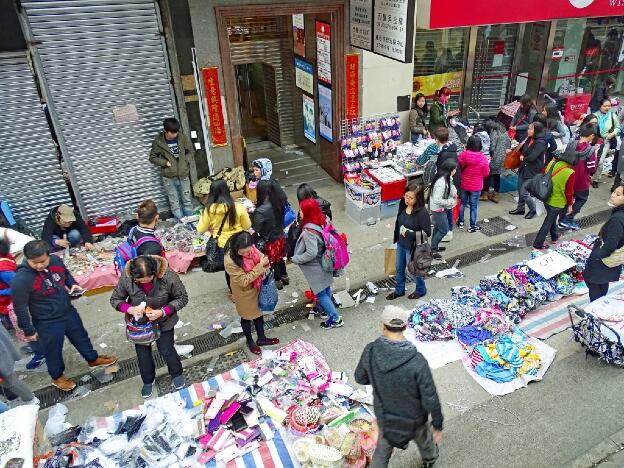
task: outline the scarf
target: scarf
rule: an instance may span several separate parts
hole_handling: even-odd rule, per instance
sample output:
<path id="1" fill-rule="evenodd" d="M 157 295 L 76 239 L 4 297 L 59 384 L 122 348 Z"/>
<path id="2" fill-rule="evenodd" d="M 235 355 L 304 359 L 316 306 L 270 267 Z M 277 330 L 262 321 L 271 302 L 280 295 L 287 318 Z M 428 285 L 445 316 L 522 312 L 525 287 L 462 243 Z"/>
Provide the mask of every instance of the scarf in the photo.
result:
<path id="1" fill-rule="evenodd" d="M 261 158 L 253 161 L 252 165 L 260 168 L 261 174 L 260 180 L 270 180 L 272 173 L 272 163 L 269 159 L 265 158 Z"/>
<path id="2" fill-rule="evenodd" d="M 243 259 L 243 269 L 245 273 L 249 273 L 256 265 L 260 263 L 261 257 L 260 251 L 255 247 L 257 246 L 252 246 L 250 253 L 246 256 L 242 257 Z M 254 280 L 252 284 L 255 289 L 259 290 L 262 284 L 262 275 Z"/>

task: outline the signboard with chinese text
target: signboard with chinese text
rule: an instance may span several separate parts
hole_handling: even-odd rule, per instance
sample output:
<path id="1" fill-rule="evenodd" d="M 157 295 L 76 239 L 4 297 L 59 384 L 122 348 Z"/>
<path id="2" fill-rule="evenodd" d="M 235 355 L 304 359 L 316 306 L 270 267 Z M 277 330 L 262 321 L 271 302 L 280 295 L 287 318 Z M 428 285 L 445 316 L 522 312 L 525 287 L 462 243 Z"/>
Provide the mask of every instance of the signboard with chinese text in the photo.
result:
<path id="1" fill-rule="evenodd" d="M 350 0 L 350 44 L 355 47 L 370 51 L 372 49 L 373 27 L 373 0 Z"/>
<path id="2" fill-rule="evenodd" d="M 313 95 L 314 92 L 313 87 L 314 82 L 313 71 L 313 65 L 310 63 L 295 56 L 295 82 L 296 86 L 309 94 Z"/>
<path id="3" fill-rule="evenodd" d="M 223 113 L 221 95 L 220 91 L 217 66 L 208 68 L 202 68 L 201 71 L 204 83 L 206 99 L 206 106 L 210 123 L 211 138 L 213 146 L 222 146 L 227 144 L 227 138 Z"/>
<path id="4" fill-rule="evenodd" d="M 327 87 L 319 83 L 318 86 L 319 120 L 319 135 L 330 142 L 333 142 L 333 124 L 332 101 L 332 89 Z"/>
<path id="5" fill-rule="evenodd" d="M 414 15 L 415 11 L 414 0 L 374 0 L 374 15 L 373 46 L 373 52 L 405 63 L 410 63 L 413 59 L 413 45 Z"/>
<path id="6" fill-rule="evenodd" d="M 305 57 L 305 37 L 304 14 L 293 14 L 292 17 L 292 21 L 293 43 L 294 53 L 302 57 Z"/>
<path id="7" fill-rule="evenodd" d="M 331 85 L 331 40 L 330 25 L 327 23 L 316 21 L 317 73 L 318 80 Z"/>
<path id="8" fill-rule="evenodd" d="M 564 123 L 570 124 L 578 119 L 587 112 L 591 98 L 591 93 L 583 93 L 579 94 L 575 94 L 566 96 L 564 111 Z"/>
<path id="9" fill-rule="evenodd" d="M 359 114 L 359 70 L 358 68 L 359 54 L 346 54 L 346 119 L 357 119 Z"/>
<path id="10" fill-rule="evenodd" d="M 306 95 L 302 95 L 303 103 L 303 116 L 304 134 L 305 138 L 312 142 L 312 143 L 316 143 L 315 109 L 314 100 L 310 97 Z"/>

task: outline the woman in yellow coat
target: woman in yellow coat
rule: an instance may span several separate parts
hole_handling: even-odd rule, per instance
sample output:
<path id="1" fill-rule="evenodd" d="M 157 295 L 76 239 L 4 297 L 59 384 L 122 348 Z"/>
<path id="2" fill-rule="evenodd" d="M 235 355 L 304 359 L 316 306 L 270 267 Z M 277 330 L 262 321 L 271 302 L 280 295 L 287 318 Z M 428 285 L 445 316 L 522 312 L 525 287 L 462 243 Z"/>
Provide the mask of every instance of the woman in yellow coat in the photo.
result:
<path id="1" fill-rule="evenodd" d="M 279 343 L 278 338 L 267 338 L 264 329 L 264 319 L 258 303 L 260 289 L 264 275 L 270 268 L 269 259 L 260 252 L 255 246 L 251 235 L 245 231 L 232 235 L 227 248 L 224 261 L 225 271 L 230 277 L 230 283 L 237 311 L 241 319 L 241 326 L 249 348 L 254 354 L 261 354 L 260 346 L 274 345 Z M 253 321 L 258 337 L 257 341 L 253 341 L 251 326 Z"/>

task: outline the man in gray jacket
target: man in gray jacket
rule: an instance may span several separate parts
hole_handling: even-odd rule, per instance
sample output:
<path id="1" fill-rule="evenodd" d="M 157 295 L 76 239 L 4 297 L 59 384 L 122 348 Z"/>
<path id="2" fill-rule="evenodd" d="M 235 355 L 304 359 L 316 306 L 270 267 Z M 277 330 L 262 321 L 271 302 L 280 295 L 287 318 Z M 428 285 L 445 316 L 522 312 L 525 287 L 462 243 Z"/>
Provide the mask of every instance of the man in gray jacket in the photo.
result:
<path id="1" fill-rule="evenodd" d="M 405 339 L 403 333 L 407 326 L 409 312 L 397 306 L 386 306 L 382 314 L 383 333 L 381 337 L 366 346 L 355 372 L 355 380 L 362 385 L 372 385 L 374 397 L 374 410 L 380 430 L 377 446 L 370 466 L 374 468 L 387 467 L 394 447 L 406 448 L 410 439 L 417 444 L 423 463 L 423 467 L 432 467 L 438 457 L 438 444 L 441 440 L 443 424 L 443 417 L 436 389 L 428 363 L 412 344 Z M 431 414 L 433 432 L 428 421 Z"/>
<path id="2" fill-rule="evenodd" d="M 167 193 L 172 214 L 179 220 L 183 217 L 192 215 L 193 208 L 190 178 L 194 155 L 193 143 L 180 131 L 180 123 L 174 118 L 166 118 L 163 122 L 163 132 L 158 135 L 153 142 L 149 157 L 149 161 L 156 166 L 160 167 L 164 187 Z"/>

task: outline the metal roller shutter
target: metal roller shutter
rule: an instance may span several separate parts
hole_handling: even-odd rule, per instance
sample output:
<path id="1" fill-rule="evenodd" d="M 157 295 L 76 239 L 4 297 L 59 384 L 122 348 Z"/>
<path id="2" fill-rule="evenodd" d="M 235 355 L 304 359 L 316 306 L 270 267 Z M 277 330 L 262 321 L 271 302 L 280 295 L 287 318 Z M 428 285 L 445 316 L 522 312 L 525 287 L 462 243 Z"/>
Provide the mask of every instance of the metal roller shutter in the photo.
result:
<path id="1" fill-rule="evenodd" d="M 8 200 L 15 214 L 33 231 L 40 231 L 50 209 L 62 203 L 72 204 L 69 193 L 64 180 L 46 119 L 40 103 L 36 87 L 27 59 L 26 54 L 20 53 L 0 54 L 0 125 L 5 143 L 0 151 L 0 199 Z"/>
<path id="2" fill-rule="evenodd" d="M 168 206 L 158 170 L 149 163 L 148 158 L 152 140 L 162 128 L 162 119 L 174 115 L 173 97 L 157 8 L 153 0 L 86 0 L 74 1 L 32 0 L 22 2 L 35 40 L 67 153 L 73 167 L 82 208 L 89 216 L 135 210 L 141 199 L 152 198 L 162 209 Z M 139 120 L 117 124 L 113 118 L 113 106 L 135 105 Z"/>

